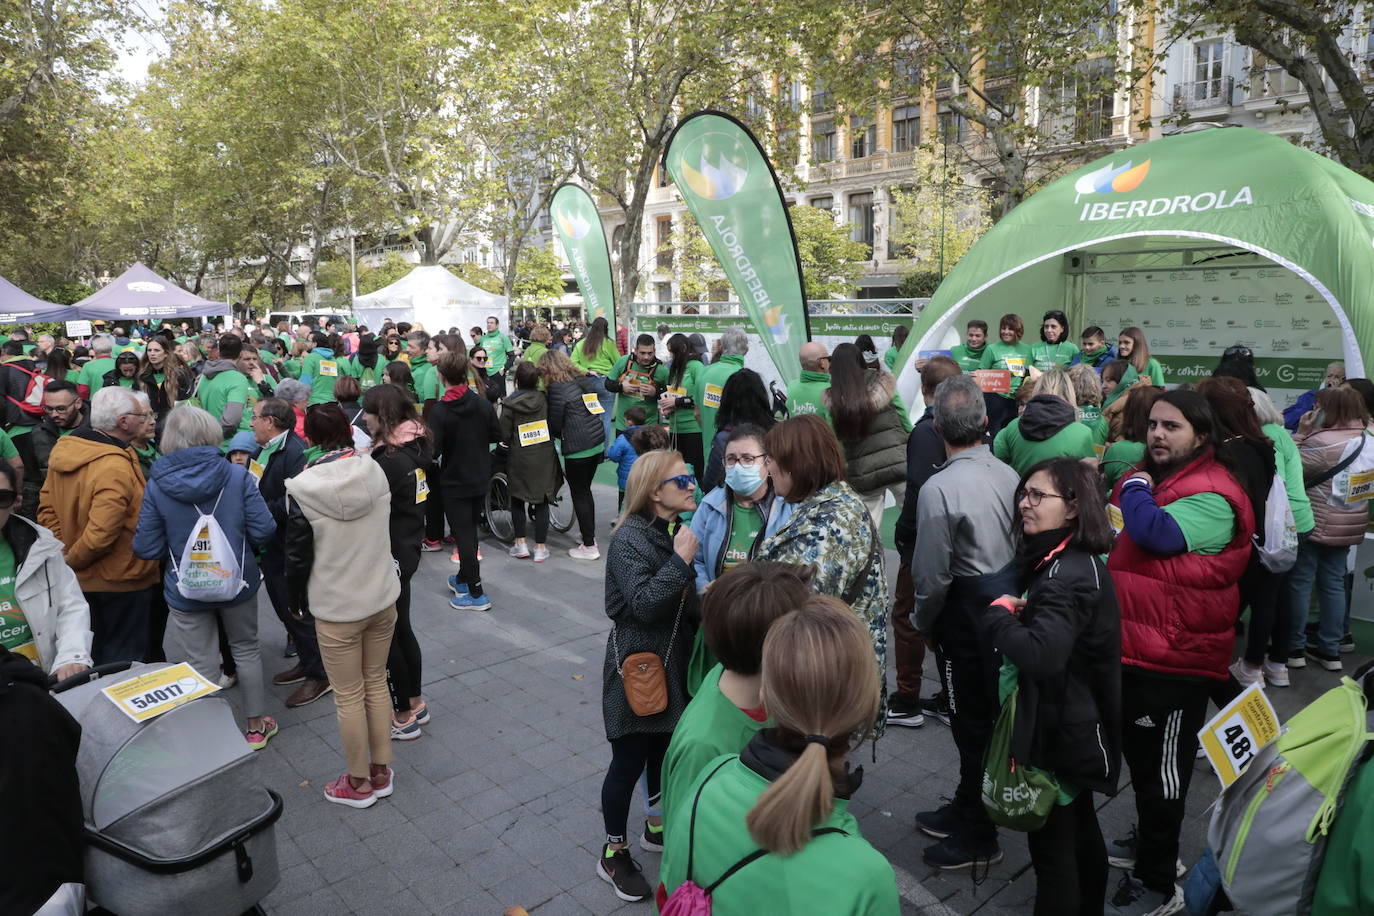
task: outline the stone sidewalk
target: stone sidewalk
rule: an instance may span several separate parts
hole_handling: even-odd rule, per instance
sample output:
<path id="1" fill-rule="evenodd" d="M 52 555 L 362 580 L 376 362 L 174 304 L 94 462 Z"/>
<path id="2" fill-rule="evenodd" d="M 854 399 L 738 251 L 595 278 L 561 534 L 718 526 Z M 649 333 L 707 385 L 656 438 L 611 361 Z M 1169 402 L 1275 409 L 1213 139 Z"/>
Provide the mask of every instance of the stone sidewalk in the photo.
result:
<path id="1" fill-rule="evenodd" d="M 287 802 L 277 833 L 283 877 L 264 905 L 269 912 L 289 916 L 356 914 L 498 914 L 517 904 L 540 916 L 558 914 L 653 913 L 652 903 L 622 904 L 593 871 L 604 835 L 599 812 L 599 789 L 609 757 L 600 715 L 601 669 L 608 626 L 602 607 L 604 562 L 571 561 L 572 536 L 550 535 L 551 560 L 543 565 L 509 558 L 496 540 L 483 539 L 483 581 L 494 602 L 491 613 L 452 612 L 445 578 L 454 571 L 447 552 L 426 554 L 413 583 L 413 617 L 424 657 L 425 694 L 433 719 L 420 740 L 394 743 L 396 794 L 362 812 L 326 803 L 321 789 L 343 769 L 333 703 L 329 696 L 296 711 L 281 705 L 291 688 L 269 688 L 271 709 L 282 731 L 261 754 L 262 776 Z M 1005 859 L 978 885 L 968 873 L 940 873 L 923 867 L 919 851 L 929 841 L 913 829 L 915 811 L 937 807 L 951 793 L 958 760 L 947 728 L 932 720 L 920 729 L 890 728 L 872 762 L 867 746 L 857 755 L 867 770 L 863 787 L 851 806 L 869 840 L 888 856 L 895 869 L 905 914 L 1030 913 L 1035 889 L 1023 835 L 1002 831 Z M 1218 784 L 1203 760 L 1196 765 L 1182 858 L 1193 861 L 1203 845 L 1206 808 L 1215 797 Z M 1290 714 L 1335 683 L 1335 675 L 1310 668 L 1294 673 L 1294 688 L 1270 691 L 1281 716 Z M 291 666 L 282 656 L 283 633 L 263 593 L 259 609 L 266 675 Z M 1107 836 L 1123 835 L 1135 818 L 1128 788 L 1099 806 Z M 598 528 L 605 549 L 615 490 L 597 484 Z M 636 850 L 636 857 L 655 884 L 659 857 Z M 895 553 L 888 552 L 889 571 L 895 574 Z"/>

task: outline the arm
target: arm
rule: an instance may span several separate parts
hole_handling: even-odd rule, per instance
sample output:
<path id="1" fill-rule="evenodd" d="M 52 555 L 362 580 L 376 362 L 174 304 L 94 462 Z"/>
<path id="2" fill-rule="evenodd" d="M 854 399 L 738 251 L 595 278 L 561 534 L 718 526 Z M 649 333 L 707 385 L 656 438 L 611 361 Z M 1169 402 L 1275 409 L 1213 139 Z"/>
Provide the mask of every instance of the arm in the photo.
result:
<path id="1" fill-rule="evenodd" d="M 922 489 L 919 497 L 917 519 L 918 535 L 913 561 L 912 575 L 917 604 L 914 624 L 919 632 L 930 633 L 943 608 L 943 601 L 953 578 L 949 563 L 952 549 L 952 527 L 957 521 L 948 514 L 946 499 L 943 492 L 928 485 Z"/>
<path id="2" fill-rule="evenodd" d="M 607 563 L 607 582 L 614 582 L 625 601 L 622 619 L 645 626 L 669 626 L 678 610 L 681 590 L 694 586 L 695 578 L 692 568 L 673 552 L 664 562 L 622 542 L 613 563 Z"/>
<path id="3" fill-rule="evenodd" d="M 131 508 L 131 493 L 108 483 L 97 488 L 91 497 L 86 527 L 69 547 L 66 554 L 68 564 L 75 570 L 79 571 L 88 567 L 112 548 L 122 533 Z M 100 481 L 101 475 L 92 475 L 95 480 Z M 104 479 L 110 480 L 107 474 Z"/>
<path id="4" fill-rule="evenodd" d="M 62 534 L 60 521 L 52 505 L 50 489 L 52 479 L 50 475 L 45 480 L 41 488 L 37 516 L 37 523 L 51 531 L 65 546 L 65 541 Z"/>
<path id="5" fill-rule="evenodd" d="M 260 548 L 266 545 L 276 532 L 277 524 L 257 488 L 245 471 L 242 475 L 243 480 L 245 533 L 250 545 L 255 548 Z"/>
<path id="6" fill-rule="evenodd" d="M 699 544 L 692 566 L 695 578 L 695 587 L 698 593 L 705 593 L 712 579 L 711 573 L 707 563 L 705 533 L 704 514 L 700 509 L 694 514 L 691 525 L 692 531 L 697 536 Z"/>
<path id="7" fill-rule="evenodd" d="M 320 358 L 312 353 L 302 357 L 300 373 L 297 379 L 308 385 L 313 385 L 313 376 L 315 368 L 318 364 Z"/>
<path id="8" fill-rule="evenodd" d="M 219 421 L 225 438 L 231 438 L 241 425 L 245 402 L 231 400 L 225 402 Z"/>
<path id="9" fill-rule="evenodd" d="M 564 394 L 565 388 L 564 383 L 549 386 L 547 394 L 548 406 L 548 422 L 551 434 L 555 439 L 561 439 L 563 434 L 565 406 L 568 402 Z"/>
<path id="10" fill-rule="evenodd" d="M 1008 434 L 1014 424 L 1019 425 L 1018 421 L 1014 420 L 999 431 L 994 439 L 992 449 L 994 456 L 1005 463 L 1010 464 L 1011 438 Z"/>
<path id="11" fill-rule="evenodd" d="M 502 411 L 498 420 L 500 428 L 499 439 L 497 440 L 509 447 L 513 442 L 515 430 L 514 419 L 510 411 Z"/>
<path id="12" fill-rule="evenodd" d="M 132 545 L 133 554 L 143 559 L 152 560 L 164 560 L 169 552 L 165 521 L 161 513 L 158 499 L 161 489 L 157 481 L 149 483 L 144 495 Z"/>
<path id="13" fill-rule="evenodd" d="M 16 456 L 7 460 L 10 465 L 15 471 L 17 479 L 17 485 L 16 492 L 23 493 L 24 469 L 22 458 Z"/>
<path id="14" fill-rule="evenodd" d="M 1122 485 L 1119 499 L 1125 529 L 1135 543 L 1143 549 L 1155 554 L 1170 556 L 1186 552 L 1188 548 L 1182 531 L 1176 521 L 1157 505 L 1148 481 L 1141 477 L 1132 477 Z"/>
<path id="15" fill-rule="evenodd" d="M 629 356 L 622 356 L 614 364 L 611 371 L 605 378 L 605 386 L 608 391 L 619 394 L 623 391 L 622 384 L 620 380 L 628 365 Z"/>
<path id="16" fill-rule="evenodd" d="M 76 575 L 59 556 L 47 561 L 50 602 L 55 611 L 55 656 L 49 666 L 49 674 L 69 665 L 92 666 L 91 645 L 92 637 L 88 604 L 82 592 Z"/>
<path id="17" fill-rule="evenodd" d="M 490 401 L 484 400 L 481 409 L 484 410 L 487 422 L 487 441 L 490 443 L 500 442 L 502 433 L 496 412 Z"/>
<path id="18" fill-rule="evenodd" d="M 994 645 L 1027 676 L 1034 680 L 1046 679 L 1063 672 L 1078 636 L 1086 627 L 1092 602 L 1077 600 L 1073 588 L 1061 578 L 1045 577 L 1029 593 L 1026 608 L 1016 617 L 1000 605 L 990 605 L 983 609 L 981 622 L 986 626 Z"/>
<path id="19" fill-rule="evenodd" d="M 312 528 L 297 503 L 288 498 L 288 516 L 285 540 L 286 574 L 287 580 L 287 610 L 294 616 L 300 617 L 302 611 L 308 609 L 308 587 L 314 552 Z"/>

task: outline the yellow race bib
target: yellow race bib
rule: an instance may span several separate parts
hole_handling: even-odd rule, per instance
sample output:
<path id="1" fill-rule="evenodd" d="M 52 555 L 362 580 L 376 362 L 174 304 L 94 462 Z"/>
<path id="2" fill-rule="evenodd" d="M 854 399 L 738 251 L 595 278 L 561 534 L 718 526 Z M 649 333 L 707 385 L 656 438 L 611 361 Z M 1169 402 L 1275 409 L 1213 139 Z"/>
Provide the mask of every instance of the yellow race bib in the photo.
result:
<path id="1" fill-rule="evenodd" d="M 547 421 L 541 420 L 518 425 L 517 429 L 519 444 L 523 447 L 551 442 Z"/>
<path id="2" fill-rule="evenodd" d="M 711 384 L 704 385 L 703 402 L 703 406 L 715 409 L 719 409 L 721 402 L 723 390 L 723 386 Z"/>

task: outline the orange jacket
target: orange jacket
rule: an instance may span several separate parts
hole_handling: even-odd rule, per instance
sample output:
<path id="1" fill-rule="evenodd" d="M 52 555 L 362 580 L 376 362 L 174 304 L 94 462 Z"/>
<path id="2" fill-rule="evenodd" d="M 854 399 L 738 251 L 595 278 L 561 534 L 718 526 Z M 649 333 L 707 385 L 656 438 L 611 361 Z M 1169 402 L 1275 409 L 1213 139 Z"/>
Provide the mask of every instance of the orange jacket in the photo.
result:
<path id="1" fill-rule="evenodd" d="M 146 484 L 135 453 L 101 433 L 83 429 L 60 439 L 52 449 L 48 475 L 41 491 L 37 520 L 63 543 L 66 562 L 76 573 L 83 592 L 126 592 L 154 586 L 159 580 L 159 563 L 137 558 L 131 549 Z"/>

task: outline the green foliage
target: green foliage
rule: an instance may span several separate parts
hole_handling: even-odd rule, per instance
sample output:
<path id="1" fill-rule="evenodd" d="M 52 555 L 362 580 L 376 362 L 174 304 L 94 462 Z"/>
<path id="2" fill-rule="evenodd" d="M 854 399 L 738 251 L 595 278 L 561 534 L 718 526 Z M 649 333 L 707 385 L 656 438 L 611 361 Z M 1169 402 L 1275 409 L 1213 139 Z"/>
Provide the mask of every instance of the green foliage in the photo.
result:
<path id="1" fill-rule="evenodd" d="M 870 255 L 869 247 L 865 244 L 851 240 L 848 226 L 837 222 L 830 211 L 806 206 L 794 206 L 790 211 L 804 277 L 807 299 L 850 298 L 857 289 L 857 282 Z"/>
<path id="2" fill-rule="evenodd" d="M 958 171 L 928 153 L 917 155 L 914 167 L 919 185 L 907 188 L 893 188 L 888 191 L 895 218 L 889 239 L 898 257 L 911 262 L 909 269 L 914 272 L 932 271 L 939 275 L 947 272 L 991 226 L 989 192 L 982 188 L 966 185 Z"/>
<path id="3" fill-rule="evenodd" d="M 937 270 L 919 269 L 903 275 L 898 284 L 899 295 L 903 297 L 932 297 L 943 279 Z"/>
<path id="4" fill-rule="evenodd" d="M 88 285 L 77 282 L 61 282 L 41 289 L 35 294 L 38 298 L 51 302 L 66 305 L 71 305 L 93 294 L 96 290 Z"/>
<path id="5" fill-rule="evenodd" d="M 502 279 L 489 270 L 473 262 L 464 262 L 454 265 L 445 265 L 449 270 L 461 279 L 487 292 L 500 295 L 503 287 Z"/>
<path id="6" fill-rule="evenodd" d="M 673 252 L 673 267 L 678 283 L 678 297 L 684 301 L 699 301 L 711 298 L 712 291 L 728 284 L 709 244 L 689 210 L 684 210 L 676 219 L 668 244 L 659 247 L 654 253 Z"/>
<path id="7" fill-rule="evenodd" d="M 390 285 L 410 273 L 416 265 L 397 252 L 387 252 L 376 266 L 369 265 L 360 259 L 357 263 L 357 288 L 360 296 L 369 294 Z"/>
<path id="8" fill-rule="evenodd" d="M 559 303 L 564 292 L 564 283 L 559 262 L 551 246 L 525 247 L 517 263 L 512 305 L 517 307 L 532 308 L 550 307 Z"/>

